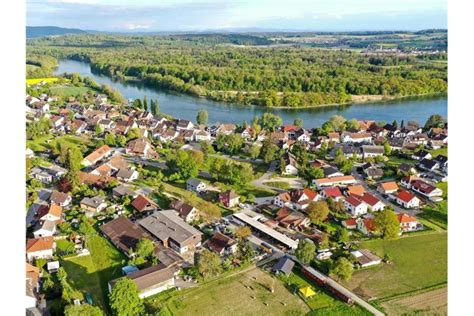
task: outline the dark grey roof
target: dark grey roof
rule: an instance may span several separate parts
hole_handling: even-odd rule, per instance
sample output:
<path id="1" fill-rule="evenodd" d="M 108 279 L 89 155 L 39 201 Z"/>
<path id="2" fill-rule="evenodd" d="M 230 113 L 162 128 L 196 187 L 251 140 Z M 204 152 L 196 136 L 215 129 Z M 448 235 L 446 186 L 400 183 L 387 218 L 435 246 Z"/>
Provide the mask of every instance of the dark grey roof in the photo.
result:
<path id="1" fill-rule="evenodd" d="M 89 206 L 96 208 L 101 204 L 105 202 L 105 197 L 101 196 L 96 196 L 91 198 L 87 197 L 83 198 L 80 203 Z"/>
<path id="2" fill-rule="evenodd" d="M 380 154 L 384 154 L 384 147 L 382 146 L 367 145 L 363 145 L 362 147 L 362 151 L 365 153 Z"/>
<path id="3" fill-rule="evenodd" d="M 283 257 L 281 257 L 277 263 L 272 267 L 272 269 L 274 272 L 278 271 L 282 272 L 286 274 L 290 274 L 295 264 L 295 262 L 289 258 L 285 256 Z"/>
<path id="4" fill-rule="evenodd" d="M 324 176 L 327 177 L 333 174 L 340 172 L 337 168 L 330 166 L 326 167 L 323 167 L 322 169 L 324 173 Z"/>
<path id="5" fill-rule="evenodd" d="M 186 183 L 189 185 L 191 185 L 195 187 L 196 187 L 201 183 L 203 182 L 195 178 L 191 178 L 189 179 L 188 179 Z"/>
<path id="6" fill-rule="evenodd" d="M 433 169 L 438 163 L 437 161 L 428 159 L 422 159 L 420 163 L 420 166 L 427 169 Z"/>

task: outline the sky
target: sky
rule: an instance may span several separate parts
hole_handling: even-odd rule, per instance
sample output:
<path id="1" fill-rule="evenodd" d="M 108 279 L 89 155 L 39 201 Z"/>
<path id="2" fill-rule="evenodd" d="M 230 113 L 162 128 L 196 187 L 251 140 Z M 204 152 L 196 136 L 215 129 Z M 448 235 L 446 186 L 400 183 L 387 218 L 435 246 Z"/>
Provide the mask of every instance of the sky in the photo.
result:
<path id="1" fill-rule="evenodd" d="M 165 31 L 195 31 L 257 29 L 264 30 L 331 31 L 390 30 L 417 30 L 431 28 L 447 28 L 447 0 L 271 0 L 104 0 L 27 0 L 27 26 L 56 26 L 89 30 L 125 32 Z"/>

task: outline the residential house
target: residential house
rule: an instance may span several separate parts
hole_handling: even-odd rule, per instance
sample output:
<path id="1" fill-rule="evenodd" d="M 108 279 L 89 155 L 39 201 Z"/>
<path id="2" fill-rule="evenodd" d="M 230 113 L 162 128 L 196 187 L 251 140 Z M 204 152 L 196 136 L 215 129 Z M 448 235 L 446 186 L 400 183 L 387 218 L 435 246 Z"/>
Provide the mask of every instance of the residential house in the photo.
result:
<path id="1" fill-rule="evenodd" d="M 132 257 L 136 254 L 134 252 L 139 241 L 146 238 L 151 239 L 149 235 L 136 224 L 131 221 L 126 217 L 120 216 L 100 226 L 100 230 L 104 235 L 107 238 L 119 249 L 128 257 Z"/>
<path id="2" fill-rule="evenodd" d="M 358 199 L 353 196 L 350 196 L 344 200 L 344 204 L 346 208 L 347 211 L 354 217 L 356 217 L 367 213 L 367 204 L 364 203 Z"/>
<path id="3" fill-rule="evenodd" d="M 439 163 L 435 160 L 427 159 L 422 159 L 418 165 L 420 169 L 423 169 L 429 171 L 433 171 L 439 169 L 440 167 Z"/>
<path id="4" fill-rule="evenodd" d="M 39 211 L 38 215 L 38 219 L 41 221 L 51 221 L 59 224 L 61 222 L 62 218 L 62 207 L 58 205 L 54 204 L 51 204 L 48 208 L 44 208 L 44 211 L 40 213 Z"/>
<path id="5" fill-rule="evenodd" d="M 100 212 L 106 208 L 107 207 L 106 198 L 102 196 L 99 195 L 91 198 L 85 197 L 80 201 L 80 205 L 81 209 L 85 210 L 88 216 L 92 216 Z"/>
<path id="6" fill-rule="evenodd" d="M 423 226 L 416 218 L 405 213 L 399 213 L 397 215 L 400 226 L 401 232 L 409 232 L 413 231 L 422 230 Z"/>
<path id="7" fill-rule="evenodd" d="M 337 167 L 329 166 L 330 165 L 322 167 L 322 169 L 324 173 L 324 177 L 329 178 L 334 177 L 338 177 L 343 176 L 345 175 L 336 168 Z"/>
<path id="8" fill-rule="evenodd" d="M 154 159 L 158 158 L 158 155 L 151 144 L 149 140 L 145 137 L 141 137 L 131 141 L 127 144 L 126 151 L 127 155 L 137 156 L 146 159 Z"/>
<path id="9" fill-rule="evenodd" d="M 112 149 L 107 145 L 103 145 L 84 158 L 83 162 L 81 163 L 85 166 L 90 166 L 95 164 L 101 160 L 111 155 L 112 153 Z"/>
<path id="10" fill-rule="evenodd" d="M 273 203 L 280 207 L 286 206 L 292 209 L 298 210 L 302 210 L 306 208 L 311 202 L 316 201 L 320 199 L 320 197 L 317 192 L 308 188 L 303 189 L 295 189 L 288 192 L 284 192 L 279 194 L 274 198 Z"/>
<path id="11" fill-rule="evenodd" d="M 375 234 L 377 231 L 374 219 L 372 218 L 359 218 L 356 220 L 357 226 L 357 230 L 358 230 L 362 233 L 367 236 Z"/>
<path id="12" fill-rule="evenodd" d="M 153 214 L 138 221 L 139 225 L 143 227 L 147 231 L 158 240 L 162 242 L 164 246 L 172 249 L 179 253 L 184 253 L 190 250 L 192 250 L 200 246 L 201 244 L 202 233 L 188 224 L 178 216 L 177 212 L 173 210 L 167 210 L 163 211 L 155 212 Z"/>
<path id="13" fill-rule="evenodd" d="M 275 273 L 282 273 L 286 275 L 292 274 L 291 273 L 295 264 L 295 262 L 288 257 L 286 256 L 284 256 L 279 259 L 279 261 L 272 267 L 272 271 Z"/>
<path id="14" fill-rule="evenodd" d="M 183 119 L 179 119 L 178 124 L 177 122 L 176 128 L 178 131 L 185 130 L 189 130 L 194 128 L 194 124 L 191 121 Z"/>
<path id="15" fill-rule="evenodd" d="M 279 225 L 283 227 L 292 229 L 301 230 L 308 226 L 310 222 L 309 218 L 301 212 L 295 211 L 285 206 L 277 211 L 276 215 L 275 220 Z"/>
<path id="16" fill-rule="evenodd" d="M 422 150 L 420 150 L 416 152 L 411 156 L 412 158 L 412 159 L 420 161 L 424 159 L 431 159 L 432 157 L 432 156 L 428 151 Z"/>
<path id="17" fill-rule="evenodd" d="M 183 219 L 188 223 L 194 222 L 194 221 L 198 220 L 199 216 L 199 210 L 191 205 L 180 200 L 173 200 L 170 205 L 170 207 L 178 212 L 179 216 Z"/>
<path id="18" fill-rule="evenodd" d="M 406 175 L 415 175 L 417 174 L 417 170 L 415 169 L 413 165 L 405 163 L 403 163 L 399 165 L 398 170 L 401 174 Z"/>
<path id="19" fill-rule="evenodd" d="M 199 142 L 202 141 L 210 141 L 211 139 L 211 135 L 208 131 L 202 130 L 198 131 L 194 134 L 195 141 Z"/>
<path id="20" fill-rule="evenodd" d="M 240 197 L 239 196 L 234 190 L 228 190 L 219 194 L 219 202 L 223 204 L 226 207 L 232 208 L 238 205 Z"/>
<path id="21" fill-rule="evenodd" d="M 51 204 L 55 204 L 61 206 L 61 207 L 65 207 L 69 205 L 72 201 L 72 197 L 66 193 L 60 192 L 55 190 L 51 192 L 50 199 Z"/>
<path id="22" fill-rule="evenodd" d="M 155 295 L 161 292 L 175 287 L 175 276 L 177 273 L 176 267 L 168 267 L 161 263 L 135 272 L 133 272 L 123 277 L 128 278 L 134 282 L 138 290 L 140 299 L 143 299 L 150 296 Z M 119 279 L 109 281 L 108 287 L 110 293 Z"/>
<path id="23" fill-rule="evenodd" d="M 372 134 L 370 133 L 365 132 L 355 133 L 347 132 L 343 132 L 341 136 L 341 139 L 343 143 L 371 143 L 372 141 Z"/>
<path id="24" fill-rule="evenodd" d="M 396 202 L 406 208 L 415 208 L 419 207 L 420 201 L 416 196 L 408 191 L 404 190 L 401 190 L 397 193 L 396 198 Z"/>
<path id="25" fill-rule="evenodd" d="M 140 213 L 143 214 L 149 214 L 159 209 L 159 206 L 155 202 L 148 198 L 143 195 L 139 195 L 132 201 L 131 206 Z"/>
<path id="26" fill-rule="evenodd" d="M 339 201 L 339 200 L 343 199 L 343 195 L 339 187 L 329 187 L 327 188 L 323 188 L 321 191 L 321 196 L 325 199 L 331 198 L 332 199 L 335 201 Z"/>
<path id="27" fill-rule="evenodd" d="M 30 177 L 39 181 L 45 184 L 51 184 L 53 181 L 53 176 L 44 169 L 45 168 L 39 167 L 33 167 L 30 171 Z"/>
<path id="28" fill-rule="evenodd" d="M 207 243 L 207 246 L 210 250 L 215 252 L 221 256 L 226 255 L 230 255 L 236 252 L 237 250 L 237 241 L 230 237 L 223 234 L 219 232 L 217 232 L 213 234 L 213 235 Z"/>
<path id="29" fill-rule="evenodd" d="M 120 199 L 126 196 L 131 196 L 129 197 L 136 198 L 137 196 L 139 195 L 128 186 L 124 184 L 120 184 L 120 185 L 112 189 L 112 194 L 114 198 Z"/>
<path id="30" fill-rule="evenodd" d="M 365 158 L 382 156 L 384 155 L 384 146 L 366 145 L 362 145 L 362 153 L 364 160 Z"/>
<path id="31" fill-rule="evenodd" d="M 41 237 L 27 240 L 26 249 L 26 253 L 28 261 L 30 262 L 34 260 L 42 258 L 44 259 L 48 259 L 53 257 L 53 252 L 56 246 L 53 237 L 49 236 L 47 237 Z"/>
<path id="32" fill-rule="evenodd" d="M 198 193 L 203 192 L 206 190 L 206 184 L 203 182 L 199 180 L 194 178 L 191 178 L 187 180 L 186 184 L 186 188 L 189 192 L 190 191 Z"/>
<path id="33" fill-rule="evenodd" d="M 346 194 L 347 196 L 351 196 L 351 195 L 359 197 L 363 196 L 366 191 L 363 185 L 351 185 L 346 188 Z"/>
<path id="34" fill-rule="evenodd" d="M 123 182 L 130 182 L 135 180 L 138 179 L 139 174 L 138 171 L 135 170 L 131 168 L 122 168 L 117 172 L 116 177 L 119 180 Z"/>
<path id="35" fill-rule="evenodd" d="M 287 153 L 284 154 L 283 159 L 285 165 L 284 166 L 284 170 L 283 174 L 288 175 L 297 175 L 298 173 L 298 165 L 296 160 L 295 157 L 291 154 L 287 152 Z"/>
<path id="36" fill-rule="evenodd" d="M 317 188 L 320 188 L 332 186 L 346 186 L 348 185 L 357 183 L 357 182 L 354 177 L 349 175 L 350 176 L 338 176 L 329 178 L 313 179 L 312 182 Z"/>
<path id="37" fill-rule="evenodd" d="M 384 209 L 385 205 L 385 204 L 376 197 L 373 195 L 367 192 L 365 192 L 360 198 L 360 199 L 363 203 L 367 205 L 368 209 L 368 210 L 375 211 L 379 211 Z"/>
<path id="38" fill-rule="evenodd" d="M 379 179 L 382 177 L 383 177 L 384 172 L 383 171 L 380 167 L 375 164 L 371 163 L 367 163 L 362 166 L 362 169 L 366 178 L 375 179 Z"/>
<path id="39" fill-rule="evenodd" d="M 311 136 L 309 132 L 303 128 L 299 128 L 301 129 L 296 130 L 295 135 L 295 140 L 300 142 L 307 143 L 311 140 L 310 139 Z"/>
<path id="40" fill-rule="evenodd" d="M 419 179 L 418 179 L 411 181 L 411 190 L 412 190 L 422 195 L 431 199 L 434 199 L 442 197 L 443 193 L 443 191 L 435 186 L 428 183 Z"/>
<path id="41" fill-rule="evenodd" d="M 347 229 L 351 230 L 352 229 L 356 229 L 357 227 L 357 219 L 355 218 L 350 218 L 346 220 L 344 220 L 341 222 L 342 226 L 346 228 Z"/>
<path id="42" fill-rule="evenodd" d="M 54 235 L 56 231 L 56 221 L 44 220 L 41 224 L 33 233 L 34 237 L 36 238 L 43 237 L 49 237 Z"/>
<path id="43" fill-rule="evenodd" d="M 397 192 L 399 188 L 396 182 L 392 181 L 388 182 L 380 183 L 379 184 L 377 187 L 377 191 L 381 193 L 382 194 L 392 194 Z"/>
<path id="44" fill-rule="evenodd" d="M 227 135 L 229 135 L 235 132 L 236 128 L 236 125 L 234 124 L 221 124 L 217 127 L 216 131 L 216 135 L 222 134 Z"/>
<path id="45" fill-rule="evenodd" d="M 329 138 L 327 138 L 329 142 L 338 143 L 340 142 L 341 136 L 339 132 L 331 132 L 326 136 Z"/>

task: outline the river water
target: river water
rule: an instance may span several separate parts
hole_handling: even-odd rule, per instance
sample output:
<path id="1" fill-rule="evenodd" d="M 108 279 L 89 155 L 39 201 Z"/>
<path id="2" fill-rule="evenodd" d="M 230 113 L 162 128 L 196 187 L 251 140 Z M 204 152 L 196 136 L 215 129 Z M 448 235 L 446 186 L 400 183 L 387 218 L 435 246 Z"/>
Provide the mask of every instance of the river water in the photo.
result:
<path id="1" fill-rule="evenodd" d="M 413 98 L 407 98 L 402 100 L 361 104 L 304 109 L 269 109 L 257 106 L 249 106 L 212 101 L 183 94 L 175 93 L 152 88 L 140 83 L 127 83 L 116 81 L 105 75 L 93 73 L 88 63 L 71 60 L 60 60 L 55 74 L 70 73 L 78 73 L 82 76 L 92 77 L 98 84 L 107 84 L 120 91 L 125 98 L 130 99 L 142 98 L 146 95 L 148 99 L 158 99 L 160 106 L 160 111 L 175 117 L 195 121 L 198 109 L 206 109 L 209 115 L 209 123 L 233 123 L 240 124 L 244 121 L 251 122 L 254 117 L 266 112 L 271 112 L 280 116 L 286 124 L 291 124 L 297 118 L 303 119 L 305 128 L 319 127 L 333 115 L 341 115 L 348 119 L 371 120 L 388 122 L 405 120 L 405 122 L 413 120 L 423 124 L 431 114 L 440 114 L 445 117 L 447 116 L 447 97 Z"/>

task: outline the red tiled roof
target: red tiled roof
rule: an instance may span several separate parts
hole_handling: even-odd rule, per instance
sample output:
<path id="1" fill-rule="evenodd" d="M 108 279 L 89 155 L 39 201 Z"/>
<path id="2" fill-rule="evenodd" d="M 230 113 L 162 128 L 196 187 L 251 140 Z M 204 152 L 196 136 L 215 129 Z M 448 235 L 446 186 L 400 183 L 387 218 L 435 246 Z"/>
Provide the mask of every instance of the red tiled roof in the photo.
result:
<path id="1" fill-rule="evenodd" d="M 353 196 L 349 196 L 346 200 L 348 203 L 356 207 L 360 205 L 362 202 Z"/>
<path id="2" fill-rule="evenodd" d="M 417 220 L 416 218 L 409 215 L 405 213 L 401 213 L 396 216 L 398 216 L 398 220 L 400 223 L 417 222 Z"/>
<path id="3" fill-rule="evenodd" d="M 140 195 L 135 198 L 131 204 L 137 211 L 142 212 L 146 207 L 150 205 L 152 206 L 156 206 L 156 203 L 155 203 L 144 196 L 142 195 Z"/>
<path id="4" fill-rule="evenodd" d="M 361 198 L 362 201 L 371 206 L 373 206 L 377 204 L 380 200 L 371 194 L 366 192 Z"/>
<path id="5" fill-rule="evenodd" d="M 392 181 L 390 182 L 380 183 L 381 188 L 385 191 L 387 191 L 398 190 L 398 186 L 396 182 Z"/>
<path id="6" fill-rule="evenodd" d="M 331 188 L 326 188 L 324 189 L 325 195 L 329 197 L 334 198 L 342 196 L 342 194 L 339 188 L 337 187 L 329 187 Z"/>
<path id="7" fill-rule="evenodd" d="M 415 195 L 405 190 L 401 190 L 398 194 L 397 197 L 401 200 L 407 203 L 411 201 L 415 196 Z"/>
<path id="8" fill-rule="evenodd" d="M 54 242 L 53 237 L 39 237 L 41 238 L 30 239 L 27 241 L 26 250 L 27 253 L 35 252 L 39 251 L 48 250 L 53 248 L 53 244 Z"/>

